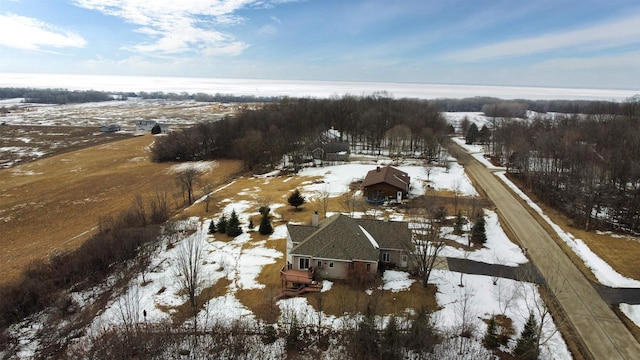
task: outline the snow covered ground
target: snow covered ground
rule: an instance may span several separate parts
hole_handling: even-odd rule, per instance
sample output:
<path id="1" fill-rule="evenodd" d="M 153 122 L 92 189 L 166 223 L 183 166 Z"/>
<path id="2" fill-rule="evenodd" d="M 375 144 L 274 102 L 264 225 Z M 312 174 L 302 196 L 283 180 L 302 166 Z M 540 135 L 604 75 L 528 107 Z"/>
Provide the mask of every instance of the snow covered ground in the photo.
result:
<path id="1" fill-rule="evenodd" d="M 368 95 L 385 91 L 397 98 L 418 98 L 425 99 L 448 98 L 459 98 L 485 96 L 506 99 L 561 99 L 622 101 L 636 94 L 633 90 L 588 89 L 465 85 L 375 82 L 318 81 L 204 78 L 97 75 L 0 73 L 0 87 L 63 88 L 71 90 L 91 90 L 137 92 L 143 89 L 149 92 L 158 91 L 179 93 L 183 92 L 196 93 L 268 96 L 309 97 L 326 98 L 348 94 L 359 94 Z"/>
<path id="2" fill-rule="evenodd" d="M 272 235 L 267 240 L 255 241 L 245 225 L 243 234 L 232 239 L 207 234 L 210 221 L 215 221 L 224 213 L 235 211 L 241 220 L 256 214 L 257 201 L 227 199 L 220 200 L 222 210 L 208 219 L 192 218 L 178 222 L 177 232 L 168 233 L 162 240 L 162 245 L 153 256 L 149 270 L 132 281 L 124 293 L 111 299 L 105 309 L 95 317 L 86 334 L 79 342 L 88 341 L 103 329 L 132 322 L 169 320 L 177 307 L 185 303 L 187 299 L 175 271 L 180 251 L 191 242 L 201 244 L 205 255 L 202 264 L 203 282 L 201 288 L 205 291 L 220 281 L 225 281 L 226 293 L 209 299 L 198 315 L 198 323 L 202 325 L 227 324 L 236 319 L 241 319 L 250 324 L 260 324 L 255 314 L 238 300 L 237 293 L 243 289 L 261 289 L 266 287 L 257 280 L 264 266 L 284 261 L 284 254 L 276 250 L 270 242 L 284 241 L 286 234 L 285 224 L 276 226 Z M 446 333 L 453 333 L 462 320 L 460 307 L 463 302 L 470 304 L 467 311 L 474 316 L 465 319 L 474 326 L 476 335 L 467 346 L 482 352 L 481 338 L 486 328 L 485 322 L 481 320 L 497 314 L 505 314 L 513 320 L 514 338 L 518 336 L 529 314 L 540 301 L 536 285 L 501 279 L 494 286 L 492 277 L 467 275 L 438 269 L 432 278 L 438 287 L 437 300 L 442 309 L 436 313 L 436 325 Z M 487 246 L 465 253 L 450 246 L 445 249 L 446 256 L 467 258 L 482 262 L 516 266 L 527 261 L 516 244 L 511 243 L 501 228 L 495 212 L 486 210 Z M 460 164 L 452 163 L 447 173 L 445 168 L 435 168 L 428 174 L 421 163 L 399 165 L 400 170 L 408 172 L 412 179 L 412 196 L 422 195 L 427 182 L 433 188 L 459 192 L 466 196 L 478 196 Z M 309 198 L 328 190 L 331 196 L 339 196 L 349 191 L 349 183 L 380 164 L 367 164 L 350 164 L 304 169 L 299 176 L 314 176 L 322 179 L 309 182 L 300 189 Z M 282 318 L 295 313 L 298 320 L 308 324 L 322 324 L 339 329 L 353 316 L 330 316 L 316 310 L 308 303 L 306 297 L 278 300 Z M 545 334 L 551 338 L 543 350 L 545 358 L 570 359 L 567 348 L 549 317 L 544 324 Z M 405 272 L 386 271 L 380 289 L 393 293 L 407 291 L 415 281 Z M 242 189 L 242 196 L 257 199 L 259 188 Z M 455 237 L 450 230 L 443 229 L 443 234 L 453 240 L 466 244 L 466 237 Z M 286 198 L 277 198 L 270 206 L 272 210 L 286 205 Z M 331 294 L 332 282 L 325 281 L 322 292 Z M 200 163 L 197 168 L 212 168 L 216 163 Z M 73 294 L 80 301 L 91 294 Z M 392 219 L 403 219 L 403 214 L 394 212 Z M 25 354 L 33 354 L 31 348 L 25 348 Z M 269 176 L 262 176 L 265 182 L 271 181 Z M 379 318 L 379 324 L 384 324 L 385 318 Z M 458 286 L 462 278 L 464 287 Z M 139 315 L 144 311 L 146 318 Z"/>
<path id="3" fill-rule="evenodd" d="M 237 318 L 256 323 L 255 315 L 236 298 L 238 289 L 259 289 L 265 287 L 256 280 L 264 265 L 282 261 L 285 255 L 265 245 L 270 241 L 282 241 L 286 236 L 285 225 L 277 226 L 268 240 L 258 243 L 251 241 L 251 233 L 246 232 L 230 241 L 220 241 L 207 233 L 210 220 L 192 218 L 180 224 L 191 234 L 184 238 L 164 240 L 174 245 L 156 254 L 144 282 L 141 276 L 132 282 L 127 292 L 112 300 L 104 311 L 94 319 L 89 334 L 125 322 L 130 306 L 146 311 L 148 321 L 170 319 L 166 309 L 183 304 L 187 300 L 172 270 L 180 247 L 190 241 L 202 241 L 206 255 L 203 269 L 206 280 L 202 287 L 208 287 L 225 278 L 230 284 L 226 293 L 211 299 L 198 316 L 199 324 L 227 323 Z M 487 327 L 481 318 L 486 319 L 495 314 L 505 314 L 512 318 L 517 337 L 534 305 L 539 300 L 536 285 L 502 279 L 494 286 L 492 277 L 463 275 L 464 287 L 459 287 L 460 273 L 438 270 L 434 276 L 438 289 L 437 301 L 442 308 L 437 314 L 437 326 L 450 333 L 459 323 L 461 293 L 473 300 L 470 312 L 476 315 L 472 320 L 478 338 L 470 340 L 477 347 L 481 347 L 481 337 Z M 486 247 L 466 254 L 449 246 L 445 251 L 446 256 L 465 257 L 479 261 L 515 266 L 527 261 L 517 245 L 510 242 L 500 227 L 495 211 L 486 211 L 488 241 Z M 332 197 L 347 193 L 349 183 L 355 178 L 375 168 L 376 164 L 347 164 L 317 168 L 307 168 L 299 176 L 321 176 L 323 181 L 304 185 L 302 192 L 312 197 L 328 188 Z M 320 313 L 312 308 L 305 298 L 282 299 L 278 303 L 284 317 L 296 312 L 297 319 L 309 324 L 317 324 L 319 315 L 323 324 L 341 328 L 345 319 Z M 444 168 L 435 168 L 429 175 L 429 182 L 433 188 L 453 190 L 455 186 L 466 196 L 477 195 L 461 167 L 455 163 L 447 173 Z M 570 356 L 562 339 L 550 320 L 545 321 L 545 334 L 554 339 L 545 345 L 544 354 L 559 359 L 569 359 Z M 406 272 L 386 271 L 381 289 L 392 292 L 407 291 L 414 281 Z M 412 197 L 423 193 L 427 175 L 423 165 L 399 166 L 412 177 Z M 223 213 L 229 214 L 233 209 L 241 219 L 246 219 L 256 202 L 222 199 Z M 332 282 L 327 282 L 323 291 L 331 291 Z M 250 193 L 252 189 L 245 189 L 242 194 Z M 285 204 L 272 204 L 273 209 Z M 457 240 L 466 243 L 466 238 Z M 199 164 L 206 167 L 212 164 Z M 214 220 L 221 215 L 216 213 Z"/>

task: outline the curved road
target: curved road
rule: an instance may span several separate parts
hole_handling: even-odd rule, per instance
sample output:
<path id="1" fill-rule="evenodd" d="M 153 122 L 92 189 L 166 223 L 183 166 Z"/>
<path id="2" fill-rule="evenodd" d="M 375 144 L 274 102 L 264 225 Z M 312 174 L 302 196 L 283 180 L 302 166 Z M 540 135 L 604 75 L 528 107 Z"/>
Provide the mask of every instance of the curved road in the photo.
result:
<path id="1" fill-rule="evenodd" d="M 585 355 L 594 359 L 640 359 L 640 345 L 596 291 L 587 279 L 572 262 L 546 231 L 499 179 L 483 165 L 466 152 L 461 146 L 451 142 L 449 150 L 475 179 L 477 183 L 486 193 L 489 199 L 493 201 L 504 221 L 523 246 L 528 249 L 529 256 L 538 268 L 566 314 L 570 323 L 573 327 L 589 353 Z"/>

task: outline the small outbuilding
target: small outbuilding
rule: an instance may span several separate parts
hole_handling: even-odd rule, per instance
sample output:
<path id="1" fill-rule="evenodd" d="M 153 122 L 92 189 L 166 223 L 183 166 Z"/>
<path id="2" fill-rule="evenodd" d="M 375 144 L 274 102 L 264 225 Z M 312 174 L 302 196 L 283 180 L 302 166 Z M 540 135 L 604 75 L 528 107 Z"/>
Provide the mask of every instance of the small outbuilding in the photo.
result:
<path id="1" fill-rule="evenodd" d="M 108 132 L 108 133 L 112 132 L 116 132 L 121 130 L 121 129 L 120 125 L 116 124 L 110 124 L 108 125 L 103 125 L 100 127 L 100 131 L 103 132 Z"/>

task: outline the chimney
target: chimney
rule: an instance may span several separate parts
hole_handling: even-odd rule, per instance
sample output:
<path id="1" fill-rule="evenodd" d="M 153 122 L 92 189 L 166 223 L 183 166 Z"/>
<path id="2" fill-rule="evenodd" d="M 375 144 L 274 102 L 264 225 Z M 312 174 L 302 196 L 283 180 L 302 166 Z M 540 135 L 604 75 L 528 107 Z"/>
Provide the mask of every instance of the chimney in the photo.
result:
<path id="1" fill-rule="evenodd" d="M 317 227 L 319 224 L 319 216 L 317 211 L 316 210 L 312 216 L 311 223 L 312 227 L 313 226 Z"/>

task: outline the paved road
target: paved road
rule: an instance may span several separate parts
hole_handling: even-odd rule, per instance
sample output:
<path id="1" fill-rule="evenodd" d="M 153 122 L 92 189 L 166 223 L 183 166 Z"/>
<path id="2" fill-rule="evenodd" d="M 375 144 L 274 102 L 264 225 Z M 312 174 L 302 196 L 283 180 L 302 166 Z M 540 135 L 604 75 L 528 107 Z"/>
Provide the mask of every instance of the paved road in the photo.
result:
<path id="1" fill-rule="evenodd" d="M 640 359 L 640 347 L 638 343 L 588 281 L 546 231 L 510 192 L 502 182 L 458 145 L 452 142 L 449 150 L 475 179 L 478 185 L 483 188 L 489 198 L 494 202 L 506 225 L 518 239 L 523 247 L 527 248 L 531 259 L 536 265 L 547 282 L 583 343 L 593 359 Z"/>

